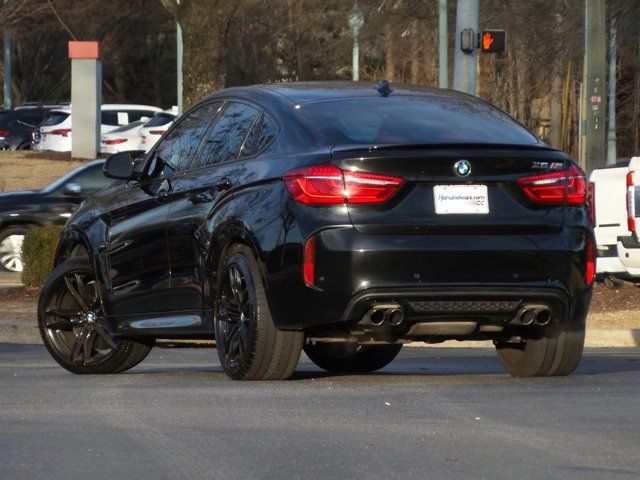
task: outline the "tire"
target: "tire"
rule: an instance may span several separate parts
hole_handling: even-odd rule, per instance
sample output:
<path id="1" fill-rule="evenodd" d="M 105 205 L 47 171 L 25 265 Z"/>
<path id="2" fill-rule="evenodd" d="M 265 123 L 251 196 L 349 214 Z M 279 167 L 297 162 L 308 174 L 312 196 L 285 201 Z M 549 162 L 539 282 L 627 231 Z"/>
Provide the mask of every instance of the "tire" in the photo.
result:
<path id="1" fill-rule="evenodd" d="M 20 251 L 24 237 L 29 231 L 28 227 L 17 226 L 15 227 L 10 227 L 0 231 L 0 271 L 11 272 L 21 272 L 23 269 L 23 265 L 20 256 Z"/>
<path id="2" fill-rule="evenodd" d="M 244 245 L 237 244 L 230 247 L 224 256 L 217 281 L 214 325 L 218 356 L 225 373 L 234 380 L 285 380 L 293 374 L 301 353 L 304 334 L 300 332 L 278 330 L 275 326 L 267 302 L 264 285 L 255 259 L 250 249 Z"/>
<path id="3" fill-rule="evenodd" d="M 31 150 L 31 143 L 29 140 L 28 142 L 24 142 L 17 147 L 16 150 Z"/>
<path id="4" fill-rule="evenodd" d="M 359 345 L 351 343 L 319 343 L 313 344 L 309 343 L 304 346 L 304 350 L 308 357 L 319 367 L 330 372 L 337 373 L 366 373 L 378 370 L 389 364 L 399 353 L 403 344 L 379 345 Z"/>
<path id="5" fill-rule="evenodd" d="M 580 362 L 584 348 L 585 330 L 585 325 L 556 325 L 544 329 L 538 336 L 525 339 L 520 343 L 496 342 L 496 348 L 500 361 L 507 372 L 514 377 L 563 376 L 571 374 L 577 367 Z"/>
<path id="6" fill-rule="evenodd" d="M 92 266 L 87 257 L 78 257 L 65 262 L 54 269 L 43 286 L 38 303 L 38 325 L 43 343 L 55 361 L 67 370 L 75 374 L 104 374 L 120 372 L 133 367 L 143 359 L 150 350 L 150 341 L 142 342 L 114 337 L 103 319 Z"/>

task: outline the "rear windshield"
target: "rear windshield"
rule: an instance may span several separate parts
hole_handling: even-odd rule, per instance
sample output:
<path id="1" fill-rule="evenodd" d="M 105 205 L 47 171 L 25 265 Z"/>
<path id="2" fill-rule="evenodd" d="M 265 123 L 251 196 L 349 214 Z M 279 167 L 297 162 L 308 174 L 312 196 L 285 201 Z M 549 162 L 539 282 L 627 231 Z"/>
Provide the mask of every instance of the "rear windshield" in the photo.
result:
<path id="1" fill-rule="evenodd" d="M 111 130 L 111 133 L 115 133 L 128 131 L 132 129 L 140 126 L 143 125 L 144 121 L 140 120 L 139 121 L 135 121 L 126 125 L 121 126 L 113 130 Z"/>
<path id="2" fill-rule="evenodd" d="M 42 126 L 52 126 L 57 125 L 61 123 L 69 117 L 70 113 L 60 112 L 49 112 L 43 121 Z"/>
<path id="3" fill-rule="evenodd" d="M 411 145 L 440 144 L 503 144 L 536 145 L 540 143 L 532 133 L 506 114 L 484 102 L 466 98 L 399 96 L 386 97 L 366 97 L 326 101 L 304 104 L 297 111 L 312 128 L 316 128 L 334 144 Z"/>
<path id="4" fill-rule="evenodd" d="M 146 123 L 144 127 L 155 127 L 162 126 L 168 124 L 176 118 L 172 115 L 168 114 L 158 114 L 153 118 Z"/>

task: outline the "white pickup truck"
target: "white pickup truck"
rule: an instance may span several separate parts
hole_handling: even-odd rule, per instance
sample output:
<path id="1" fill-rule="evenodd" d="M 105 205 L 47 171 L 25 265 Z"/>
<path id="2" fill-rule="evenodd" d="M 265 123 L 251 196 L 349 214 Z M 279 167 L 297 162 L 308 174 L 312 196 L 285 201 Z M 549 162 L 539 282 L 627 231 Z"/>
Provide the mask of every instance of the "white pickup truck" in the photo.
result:
<path id="1" fill-rule="evenodd" d="M 640 217 L 640 156 L 630 159 L 621 159 L 614 165 L 594 170 L 590 177 L 591 200 L 595 206 L 595 231 L 597 247 L 597 260 L 596 273 L 599 278 L 608 281 L 625 280 L 640 282 L 640 243 L 635 225 L 640 229 L 640 218 L 636 218 L 636 214 Z"/>

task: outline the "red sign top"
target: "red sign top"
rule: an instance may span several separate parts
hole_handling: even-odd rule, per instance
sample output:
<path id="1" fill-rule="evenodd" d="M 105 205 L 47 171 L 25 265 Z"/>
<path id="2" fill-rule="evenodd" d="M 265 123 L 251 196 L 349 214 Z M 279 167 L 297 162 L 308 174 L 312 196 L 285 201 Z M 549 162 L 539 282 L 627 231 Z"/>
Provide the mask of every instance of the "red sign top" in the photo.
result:
<path id="1" fill-rule="evenodd" d="M 99 42 L 93 41 L 69 41 L 68 52 L 69 58 L 74 59 L 100 59 L 100 53 Z"/>

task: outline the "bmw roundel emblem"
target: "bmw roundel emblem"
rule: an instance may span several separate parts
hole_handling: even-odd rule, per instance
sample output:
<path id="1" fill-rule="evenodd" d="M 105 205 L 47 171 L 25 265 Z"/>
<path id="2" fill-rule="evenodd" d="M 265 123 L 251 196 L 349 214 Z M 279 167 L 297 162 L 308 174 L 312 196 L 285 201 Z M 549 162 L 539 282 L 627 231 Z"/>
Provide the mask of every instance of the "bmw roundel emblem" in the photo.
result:
<path id="1" fill-rule="evenodd" d="M 469 161 L 464 159 L 457 161 L 454 165 L 454 170 L 455 174 L 461 177 L 465 177 L 469 175 L 471 172 L 471 165 Z"/>

